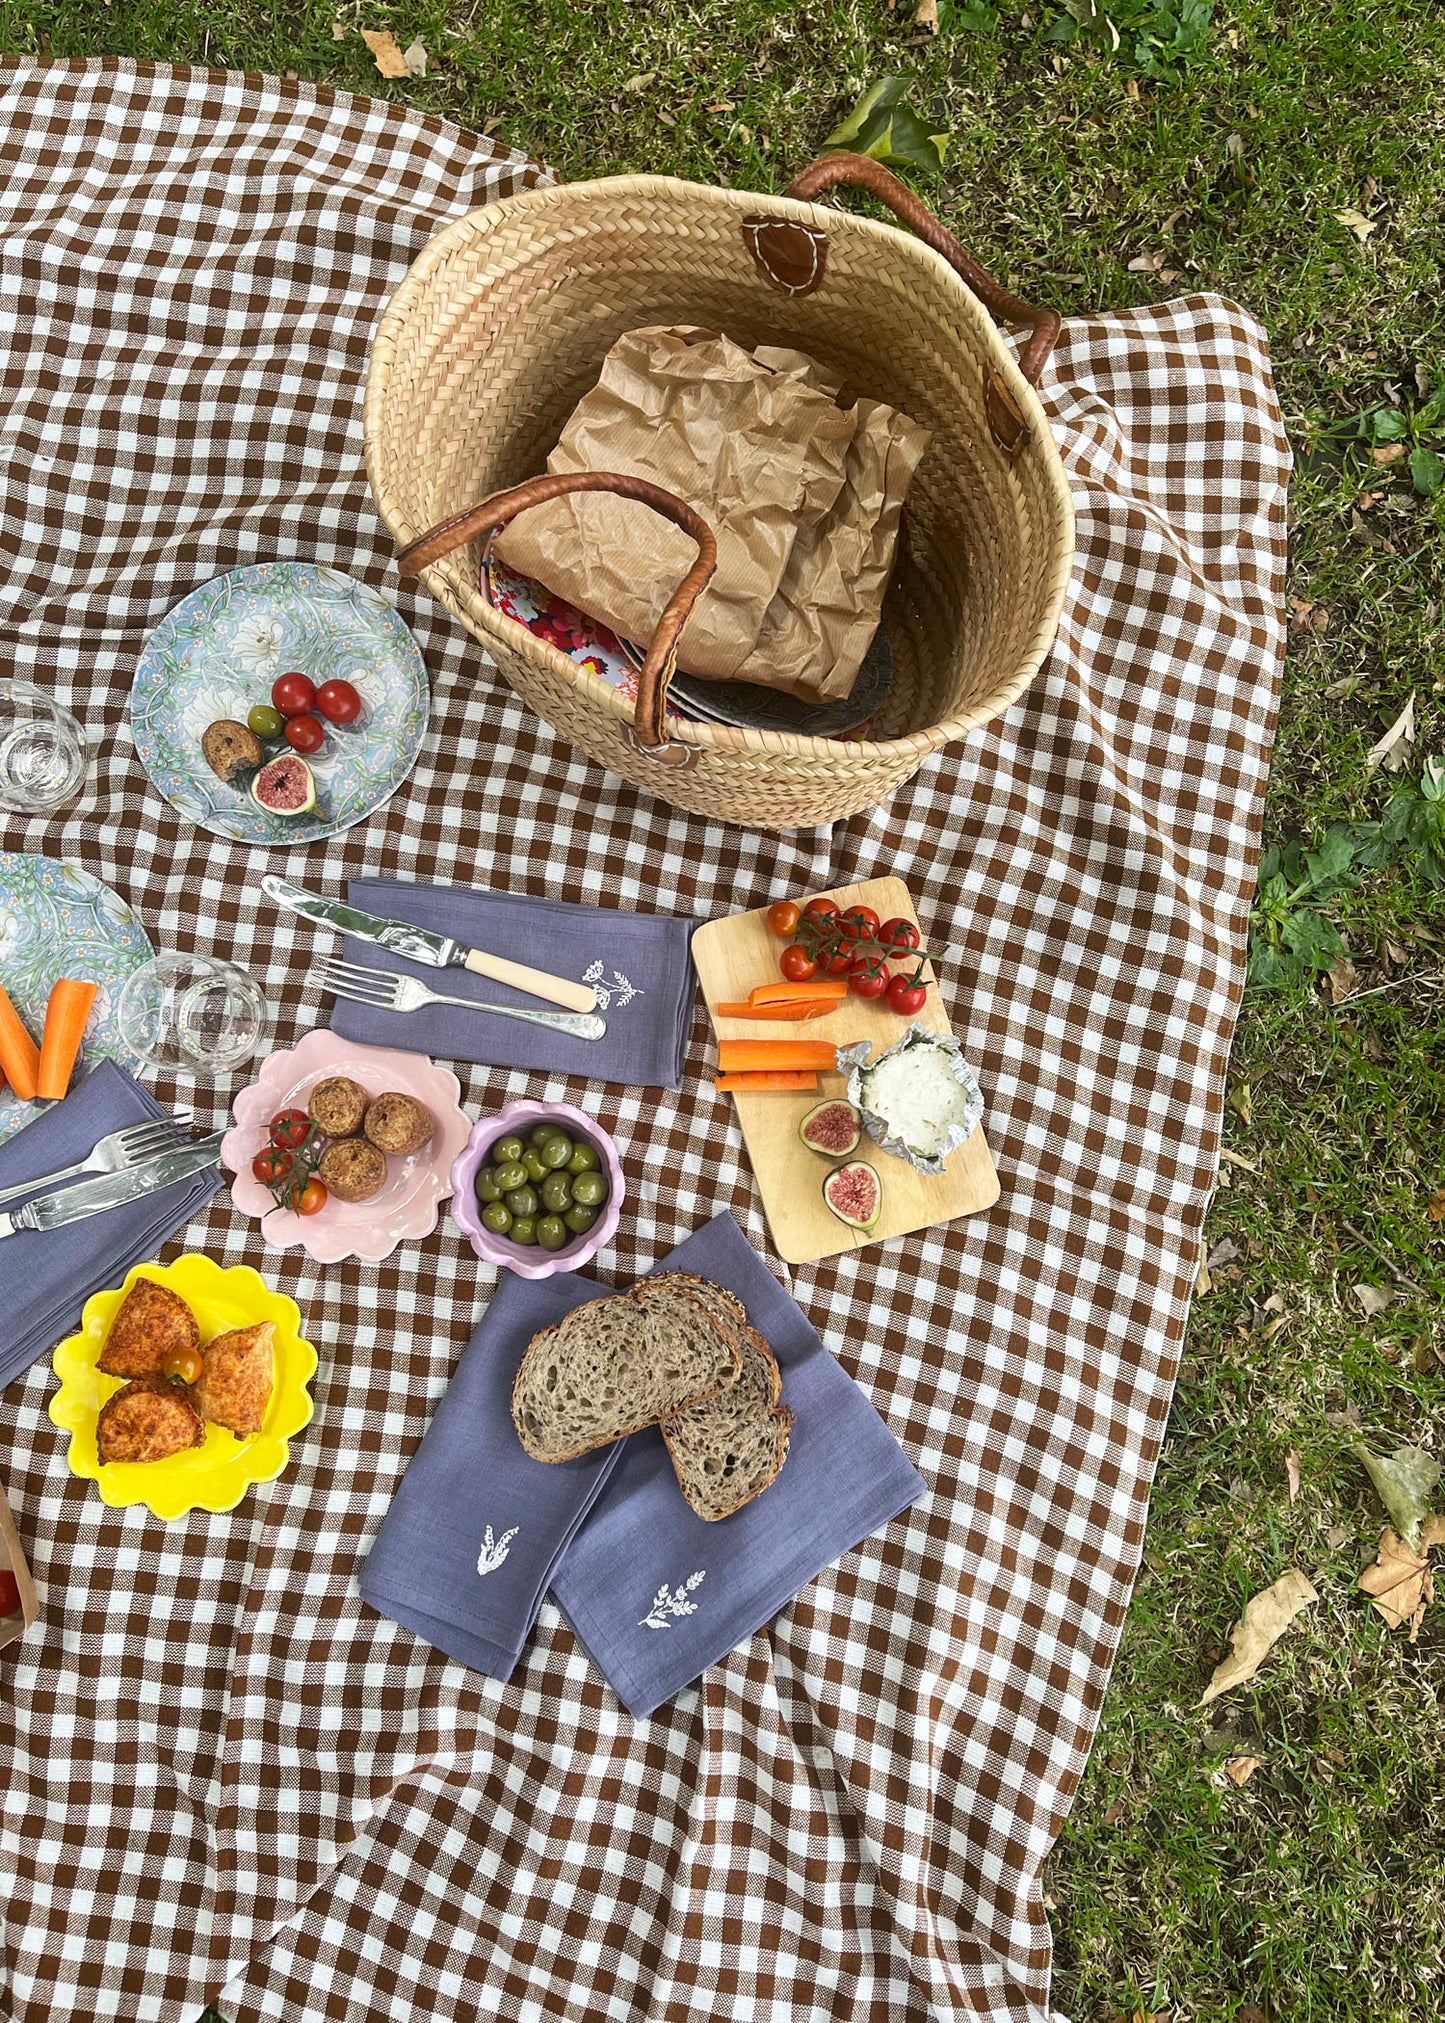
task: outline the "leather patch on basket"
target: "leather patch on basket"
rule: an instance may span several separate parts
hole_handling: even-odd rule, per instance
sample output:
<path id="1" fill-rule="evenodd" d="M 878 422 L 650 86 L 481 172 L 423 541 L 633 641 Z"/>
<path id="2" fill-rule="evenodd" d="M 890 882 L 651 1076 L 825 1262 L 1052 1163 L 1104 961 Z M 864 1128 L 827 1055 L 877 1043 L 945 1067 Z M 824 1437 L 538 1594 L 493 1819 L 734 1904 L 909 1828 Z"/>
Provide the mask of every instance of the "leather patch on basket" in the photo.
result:
<path id="1" fill-rule="evenodd" d="M 992 368 L 985 376 L 985 410 L 994 443 L 1011 458 L 1021 447 L 1027 435 L 1027 424 L 1024 416 L 999 372 Z"/>
<path id="2" fill-rule="evenodd" d="M 828 240 L 824 230 L 783 219 L 756 216 L 743 219 L 741 230 L 751 256 L 769 284 L 790 295 L 801 296 L 816 291 L 825 276 Z"/>

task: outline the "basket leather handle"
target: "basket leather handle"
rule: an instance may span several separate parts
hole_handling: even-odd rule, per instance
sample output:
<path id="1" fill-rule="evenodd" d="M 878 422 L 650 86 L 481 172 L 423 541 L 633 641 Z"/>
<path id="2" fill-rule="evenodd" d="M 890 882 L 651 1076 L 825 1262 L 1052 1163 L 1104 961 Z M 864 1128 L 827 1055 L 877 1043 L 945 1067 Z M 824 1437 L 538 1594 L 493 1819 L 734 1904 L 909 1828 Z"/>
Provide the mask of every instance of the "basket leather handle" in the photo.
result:
<path id="1" fill-rule="evenodd" d="M 481 537 L 488 536 L 487 555 L 496 536 L 513 519 L 530 508 L 576 492 L 606 492 L 643 503 L 688 533 L 698 547 L 696 560 L 664 608 L 639 673 L 632 739 L 640 751 L 662 763 L 681 766 L 695 757 L 695 748 L 669 737 L 666 727 L 666 700 L 681 631 L 717 566 L 717 546 L 714 534 L 702 517 L 681 498 L 642 478 L 620 473 L 584 471 L 535 477 L 493 496 L 433 527 L 400 552 L 397 566 L 403 576 L 416 576 L 439 559 Z"/>
<path id="2" fill-rule="evenodd" d="M 907 186 L 876 160 L 845 151 L 819 158 L 798 173 L 783 195 L 799 202 L 814 202 L 823 192 L 840 184 L 859 186 L 886 204 L 907 227 L 940 255 L 997 320 L 1029 327 L 1030 335 L 1018 362 L 1025 380 L 1035 388 L 1060 332 L 1062 319 L 1056 310 L 1031 305 L 1007 291 L 963 249 L 960 243 Z M 743 221 L 744 238 L 755 262 L 772 285 L 790 294 L 809 294 L 821 285 L 826 268 L 827 236 L 822 229 L 779 218 L 750 217 Z M 985 377 L 986 413 L 995 442 L 1007 455 L 1015 454 L 1027 436 L 1027 422 L 997 369 Z"/>

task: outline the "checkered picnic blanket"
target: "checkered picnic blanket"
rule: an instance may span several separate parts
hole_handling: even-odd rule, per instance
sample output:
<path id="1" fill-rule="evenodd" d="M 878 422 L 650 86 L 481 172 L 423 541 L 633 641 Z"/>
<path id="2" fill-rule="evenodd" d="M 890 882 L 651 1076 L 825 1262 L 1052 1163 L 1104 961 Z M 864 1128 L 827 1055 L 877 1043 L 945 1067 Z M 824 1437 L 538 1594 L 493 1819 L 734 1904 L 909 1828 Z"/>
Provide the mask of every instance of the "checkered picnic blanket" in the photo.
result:
<path id="1" fill-rule="evenodd" d="M 42 1364 L 4 1396 L 0 1461 L 42 1592 L 43 1619 L 0 1664 L 1 2005 L 15 2022 L 190 2017 L 211 1997 L 234 2022 L 410 2023 L 419 2016 L 888 2022 L 1049 2016 L 1050 1938 L 1037 1878 L 1084 1766 L 1135 1572 L 1214 1171 L 1278 674 L 1287 454 L 1259 324 L 1217 296 L 1069 323 L 1042 388 L 1076 493 L 1079 559 L 1054 655 L 1025 698 L 985 732 L 933 759 L 893 803 L 831 829 L 773 838 L 686 817 L 598 770 L 527 713 L 456 624 L 396 575 L 361 472 L 361 390 L 371 329 L 391 291 L 439 224 L 538 176 L 519 158 L 430 117 L 297 84 L 108 61 L 0 69 L 0 380 L 5 638 L 16 666 L 54 685 L 102 742 L 88 794 L 63 820 L 4 823 L 4 846 L 75 856 L 130 897 L 157 942 L 232 955 L 263 978 L 285 1042 L 321 1019 L 314 933 L 255 896 L 263 868 L 326 883 L 378 872 L 708 915 L 889 870 L 907 879 L 929 938 L 959 946 L 946 994 L 986 1093 L 1003 1200 L 987 1215 L 791 1273 L 792 1289 L 919 1465 L 930 1492 L 652 1720 L 626 1717 L 550 1604 L 511 1684 L 481 1680 L 359 1604 L 354 1575 L 494 1283 L 448 1226 L 375 1267 L 267 1253 L 221 1197 L 184 1244 L 256 1266 L 297 1298 L 320 1353 L 315 1414 L 285 1473 L 227 1514 L 162 1525 L 142 1509 L 113 1512 L 67 1471 Z M 299 553 L 383 585 L 417 633 L 433 678 L 433 722 L 414 778 L 368 823 L 311 851 L 263 852 L 193 831 L 148 788 L 127 732 L 126 694 L 142 641 L 185 590 L 234 566 Z M 524 1090 L 586 1102 L 619 1142 L 630 1188 L 608 1275 L 625 1282 L 724 1206 L 766 1254 L 769 1240 L 728 1103 L 710 1094 L 701 1010 L 679 1095 L 472 1070 L 466 1099 L 485 1110 Z"/>

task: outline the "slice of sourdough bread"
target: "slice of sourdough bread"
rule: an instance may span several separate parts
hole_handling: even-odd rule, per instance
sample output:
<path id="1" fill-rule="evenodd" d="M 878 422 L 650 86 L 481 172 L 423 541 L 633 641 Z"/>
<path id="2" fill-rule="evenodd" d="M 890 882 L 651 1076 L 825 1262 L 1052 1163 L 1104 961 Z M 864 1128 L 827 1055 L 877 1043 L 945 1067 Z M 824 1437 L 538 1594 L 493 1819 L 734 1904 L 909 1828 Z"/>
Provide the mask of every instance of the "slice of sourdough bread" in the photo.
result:
<path id="1" fill-rule="evenodd" d="M 787 1456 L 794 1414 L 781 1403 L 781 1373 L 767 1341 L 749 1326 L 742 1331 L 743 1367 L 736 1384 L 714 1398 L 663 1420 L 660 1426 L 683 1494 L 698 1516 L 710 1522 L 726 1518 L 762 1492 L 776 1477 Z"/>
<path id="2" fill-rule="evenodd" d="M 524 1449 L 539 1462 L 564 1462 L 712 1397 L 737 1382 L 744 1356 L 738 1334 L 689 1285 L 644 1281 L 626 1292 L 577 1307 L 559 1323 L 534 1337 L 522 1359 L 513 1388 L 512 1415 Z"/>

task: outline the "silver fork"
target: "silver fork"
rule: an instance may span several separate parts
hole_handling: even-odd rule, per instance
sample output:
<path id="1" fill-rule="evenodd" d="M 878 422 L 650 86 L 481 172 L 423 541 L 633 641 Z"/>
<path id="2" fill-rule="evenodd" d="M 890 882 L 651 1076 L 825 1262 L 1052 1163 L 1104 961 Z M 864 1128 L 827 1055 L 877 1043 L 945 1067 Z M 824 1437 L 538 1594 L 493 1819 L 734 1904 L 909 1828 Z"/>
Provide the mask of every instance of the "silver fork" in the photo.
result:
<path id="1" fill-rule="evenodd" d="M 188 1134 L 187 1123 L 178 1118 L 166 1116 L 115 1131 L 101 1138 L 84 1161 L 0 1191 L 0 1205 L 24 1197 L 32 1196 L 61 1182 L 86 1174 L 114 1174 L 127 1171 L 180 1144 Z"/>
<path id="2" fill-rule="evenodd" d="M 537 1010 L 486 1002 L 440 993 L 413 977 L 333 959 L 321 975 L 321 987 L 338 997 L 374 1008 L 409 1014 L 432 1004 L 444 1004 L 515 1019 L 584 1040 L 602 1039 L 607 1029 L 605 1020 L 598 1014 Z"/>

